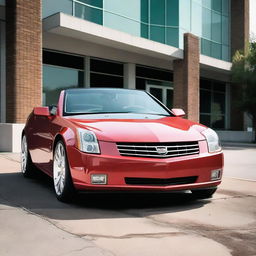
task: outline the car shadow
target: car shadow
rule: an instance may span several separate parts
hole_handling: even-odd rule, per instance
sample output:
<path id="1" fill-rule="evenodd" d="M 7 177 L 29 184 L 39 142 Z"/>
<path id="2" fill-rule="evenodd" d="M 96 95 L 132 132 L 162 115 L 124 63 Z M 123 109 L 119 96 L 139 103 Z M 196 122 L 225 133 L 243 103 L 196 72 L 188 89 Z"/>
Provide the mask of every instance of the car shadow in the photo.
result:
<path id="1" fill-rule="evenodd" d="M 118 192 L 112 193 L 104 193 L 90 194 L 86 193 L 78 194 L 74 202 L 67 204 L 58 201 L 55 196 L 51 178 L 41 173 L 38 174 L 37 177 L 32 179 L 24 178 L 21 173 L 14 172 L 12 173 L 0 173 L 0 204 L 15 207 L 21 207 L 27 209 L 33 213 L 41 215 L 47 218 L 59 220 L 73 220 L 86 219 L 109 218 L 124 218 L 128 216 L 126 213 L 129 212 L 129 217 L 131 212 L 137 217 L 142 217 L 151 214 L 157 214 L 175 212 L 179 212 L 199 208 L 211 202 L 211 200 L 195 200 L 191 193 L 178 192 L 174 193 L 122 193 Z"/>

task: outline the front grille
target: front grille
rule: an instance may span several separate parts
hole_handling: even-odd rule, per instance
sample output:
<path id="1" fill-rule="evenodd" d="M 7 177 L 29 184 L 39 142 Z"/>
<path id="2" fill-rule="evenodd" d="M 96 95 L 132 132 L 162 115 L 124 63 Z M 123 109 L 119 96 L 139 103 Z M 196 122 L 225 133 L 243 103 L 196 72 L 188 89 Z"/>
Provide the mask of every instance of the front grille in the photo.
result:
<path id="1" fill-rule="evenodd" d="M 197 141 L 193 141 L 195 142 L 177 142 L 155 143 L 117 143 L 117 147 L 121 156 L 143 157 L 156 158 L 166 158 L 184 156 L 190 155 L 199 154 L 199 145 Z"/>
<path id="2" fill-rule="evenodd" d="M 191 176 L 187 177 L 182 177 L 165 179 L 155 178 L 136 178 L 126 177 L 125 180 L 126 184 L 129 185 L 143 185 L 160 186 L 177 185 L 186 184 L 195 183 L 197 179 L 197 176 Z"/>

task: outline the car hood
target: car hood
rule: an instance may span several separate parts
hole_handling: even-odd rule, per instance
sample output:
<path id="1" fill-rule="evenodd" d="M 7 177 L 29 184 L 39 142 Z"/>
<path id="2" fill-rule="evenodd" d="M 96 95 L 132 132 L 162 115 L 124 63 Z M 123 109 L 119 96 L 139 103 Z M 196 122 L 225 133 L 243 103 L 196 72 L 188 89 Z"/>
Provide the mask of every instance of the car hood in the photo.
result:
<path id="1" fill-rule="evenodd" d="M 207 127 L 179 117 L 170 117 L 147 115 L 149 116 L 143 116 L 139 115 L 135 116 L 101 115 L 87 115 L 79 116 L 66 117 L 68 120 L 73 123 L 76 127 L 90 130 L 94 132 L 99 140 L 103 141 L 120 142 L 161 142 L 194 141 L 205 140 L 205 137 L 200 133 Z"/>

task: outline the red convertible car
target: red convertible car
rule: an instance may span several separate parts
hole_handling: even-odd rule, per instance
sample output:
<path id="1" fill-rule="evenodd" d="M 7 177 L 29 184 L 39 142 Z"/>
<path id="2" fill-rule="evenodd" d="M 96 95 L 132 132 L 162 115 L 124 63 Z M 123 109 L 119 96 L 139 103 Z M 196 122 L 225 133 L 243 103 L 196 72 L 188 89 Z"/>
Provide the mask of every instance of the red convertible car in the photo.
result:
<path id="1" fill-rule="evenodd" d="M 45 107 L 36 107 L 29 116 L 25 127 L 22 133 L 21 160 L 22 171 L 25 177 L 33 175 L 35 168 L 39 169 L 52 177 L 57 198 L 62 201 L 68 201 L 72 199 L 76 191 L 166 191 L 189 190 L 198 198 L 210 198 L 221 181 L 223 165 L 223 155 L 217 134 L 213 130 L 202 125 L 182 118 L 185 113 L 180 109 L 174 109 L 170 110 L 154 97 L 146 92 L 137 90 L 97 88 L 99 89 L 68 89 L 61 92 L 57 106 Z"/>

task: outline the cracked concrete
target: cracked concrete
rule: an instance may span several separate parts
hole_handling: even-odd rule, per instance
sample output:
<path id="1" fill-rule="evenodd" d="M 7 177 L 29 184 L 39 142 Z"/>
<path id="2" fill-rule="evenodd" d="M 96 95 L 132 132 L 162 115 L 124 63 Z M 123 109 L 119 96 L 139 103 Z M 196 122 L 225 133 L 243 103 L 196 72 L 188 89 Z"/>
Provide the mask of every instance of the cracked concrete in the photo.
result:
<path id="1" fill-rule="evenodd" d="M 255 167 L 253 162 L 245 166 L 246 160 L 242 159 L 242 164 L 245 165 L 241 176 L 237 175 L 238 171 L 234 171 L 238 179 L 224 177 L 223 182 L 218 191 L 211 200 L 201 200 L 195 201 L 189 193 L 130 195 L 125 194 L 91 195 L 81 195 L 74 204 L 64 204 L 57 201 L 54 195 L 51 180 L 42 174 L 36 179 L 24 179 L 19 172 L 19 156 L 15 154 L 0 154 L 0 256 L 47 255 L 53 256 L 68 255 L 74 256 L 87 255 L 128 256 L 139 255 L 145 256 L 186 255 L 210 255 L 256 256 L 256 185 L 255 181 L 241 180 L 254 176 L 255 171 L 249 170 L 247 178 L 246 174 L 247 168 Z M 228 150 L 228 162 L 232 159 L 232 163 L 226 162 L 228 176 L 233 176 L 232 169 L 237 166 L 242 170 L 240 160 L 231 158 L 232 150 Z M 254 159 L 256 149 L 240 150 L 244 158 L 249 154 L 249 160 Z M 234 155 L 238 155 L 237 148 Z"/>

